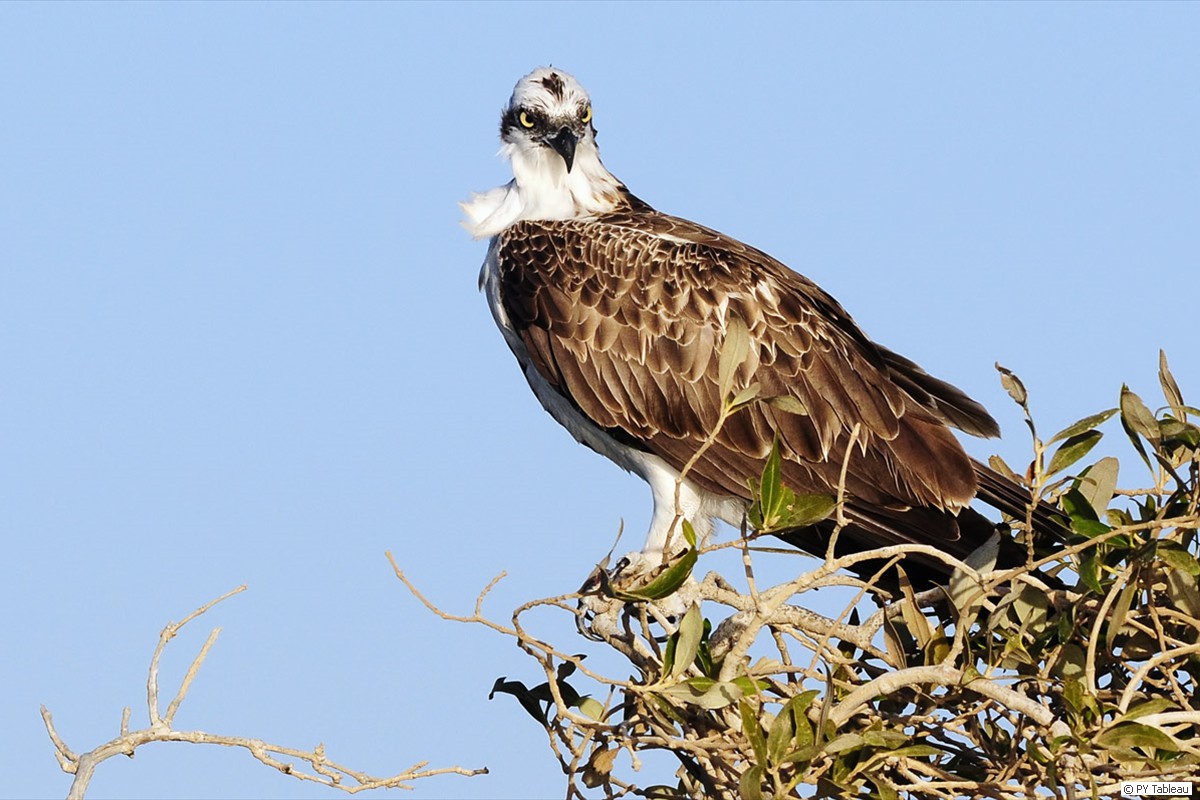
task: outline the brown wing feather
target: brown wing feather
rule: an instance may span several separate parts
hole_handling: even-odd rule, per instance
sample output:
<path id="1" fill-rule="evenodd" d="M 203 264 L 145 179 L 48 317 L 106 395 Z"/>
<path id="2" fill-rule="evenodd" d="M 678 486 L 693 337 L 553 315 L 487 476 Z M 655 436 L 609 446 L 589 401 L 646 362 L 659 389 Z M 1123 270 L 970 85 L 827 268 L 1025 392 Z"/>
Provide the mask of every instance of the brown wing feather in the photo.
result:
<path id="1" fill-rule="evenodd" d="M 968 424 L 978 433 L 995 427 L 986 413 L 954 388 L 928 376 L 915 365 L 871 343 L 839 305 L 814 284 L 759 251 L 701 226 L 642 208 L 593 220 L 520 222 L 501 234 L 499 257 L 502 303 L 518 335 L 523 338 L 539 373 L 599 427 L 609 429 L 680 468 L 692 456 L 715 425 L 720 411 L 716 374 L 728 315 L 744 321 L 753 340 L 750 355 L 738 372 L 739 386 L 759 381 L 764 396 L 792 396 L 808 411 L 803 415 L 756 403 L 729 419 L 714 444 L 689 475 L 707 490 L 747 498 L 747 479 L 757 475 L 776 435 L 782 443 L 784 481 L 801 493 L 835 491 L 851 429 L 857 424 L 861 430 L 848 469 L 847 491 L 865 507 L 958 509 L 970 501 L 978 488 L 971 463 L 945 424 Z"/>

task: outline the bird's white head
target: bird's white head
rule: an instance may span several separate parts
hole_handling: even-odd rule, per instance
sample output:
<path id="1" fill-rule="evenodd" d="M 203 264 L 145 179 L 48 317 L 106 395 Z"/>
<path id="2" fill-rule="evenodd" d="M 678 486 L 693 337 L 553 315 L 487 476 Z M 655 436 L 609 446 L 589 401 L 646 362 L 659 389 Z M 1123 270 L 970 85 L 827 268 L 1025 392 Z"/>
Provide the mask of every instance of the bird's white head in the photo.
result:
<path id="1" fill-rule="evenodd" d="M 552 68 L 540 68 L 518 81 L 507 107 L 502 112 L 500 131 L 504 152 L 513 161 L 514 171 L 519 167 L 560 178 L 572 171 L 577 151 L 582 158 L 590 151 L 598 159 L 591 102 L 587 93 L 573 76 Z"/>
<path id="2" fill-rule="evenodd" d="M 502 111 L 500 127 L 503 154 L 511 161 L 514 178 L 510 184 L 473 197 L 461 205 L 467 217 L 462 224 L 477 238 L 495 235 L 517 221 L 531 219 L 570 219 L 593 216 L 610 211 L 619 203 L 621 184 L 601 163 L 597 146 L 591 101 L 586 91 L 573 76 L 555 67 L 540 67 L 518 81 L 508 105 Z"/>

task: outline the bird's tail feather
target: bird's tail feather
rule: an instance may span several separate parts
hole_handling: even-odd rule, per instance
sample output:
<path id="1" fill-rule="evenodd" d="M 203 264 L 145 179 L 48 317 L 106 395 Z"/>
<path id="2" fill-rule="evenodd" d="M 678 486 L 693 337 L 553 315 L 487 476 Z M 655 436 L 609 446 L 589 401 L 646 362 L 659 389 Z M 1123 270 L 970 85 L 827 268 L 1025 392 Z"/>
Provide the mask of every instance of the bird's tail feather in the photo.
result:
<path id="1" fill-rule="evenodd" d="M 932 546 L 962 561 L 1000 529 L 1000 549 L 996 566 L 1002 570 L 1027 563 L 1028 551 L 1005 528 L 970 507 L 954 512 L 931 508 L 888 509 L 857 504 L 852 497 L 846 503 L 847 524 L 838 534 L 835 557 L 901 544 L 922 544 Z M 1024 489 L 988 467 L 975 461 L 980 486 L 979 499 L 1017 521 L 1026 519 L 1031 498 Z M 1032 509 L 1035 552 L 1048 552 L 1061 546 L 1068 533 L 1057 509 L 1042 501 Z M 925 554 L 911 554 L 903 559 L 904 570 L 918 590 L 946 583 L 953 569 L 942 560 Z M 777 532 L 775 536 L 792 545 L 820 557 L 825 556 L 835 523 L 832 519 L 811 526 Z M 858 562 L 850 571 L 865 580 L 874 575 L 886 563 L 878 558 Z M 894 589 L 899 582 L 893 569 L 878 582 L 881 588 Z"/>

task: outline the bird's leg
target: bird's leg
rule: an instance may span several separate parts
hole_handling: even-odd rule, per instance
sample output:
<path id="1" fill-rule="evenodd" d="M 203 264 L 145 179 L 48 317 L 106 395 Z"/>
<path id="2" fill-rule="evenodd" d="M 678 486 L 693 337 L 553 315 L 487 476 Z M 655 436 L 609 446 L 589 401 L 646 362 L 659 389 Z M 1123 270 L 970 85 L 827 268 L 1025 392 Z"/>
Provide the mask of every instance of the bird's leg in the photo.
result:
<path id="1" fill-rule="evenodd" d="M 644 476 L 651 488 L 654 504 L 653 513 L 645 544 L 641 550 L 628 553 L 620 559 L 609 575 L 613 580 L 650 575 L 686 551 L 689 546 L 683 532 L 685 519 L 696 533 L 696 546 L 703 546 L 711 536 L 714 526 L 711 516 L 702 509 L 703 500 L 698 489 L 670 468 L 652 466 Z"/>

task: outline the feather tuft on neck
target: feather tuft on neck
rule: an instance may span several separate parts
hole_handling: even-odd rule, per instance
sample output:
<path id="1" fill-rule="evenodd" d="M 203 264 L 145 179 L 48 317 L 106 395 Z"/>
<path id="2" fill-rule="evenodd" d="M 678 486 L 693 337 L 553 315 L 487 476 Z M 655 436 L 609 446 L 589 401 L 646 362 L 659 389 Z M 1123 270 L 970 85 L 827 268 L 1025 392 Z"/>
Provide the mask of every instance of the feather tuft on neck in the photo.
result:
<path id="1" fill-rule="evenodd" d="M 562 159 L 555 153 L 544 148 L 524 147 L 505 142 L 500 152 L 511 160 L 514 179 L 506 184 L 483 193 L 476 193 L 459 205 L 465 215 L 461 224 L 476 240 L 494 236 L 516 222 L 524 220 L 561 220 L 594 217 L 614 210 L 620 202 L 622 183 L 603 166 L 594 140 L 580 141 L 572 171 L 568 172 Z"/>

